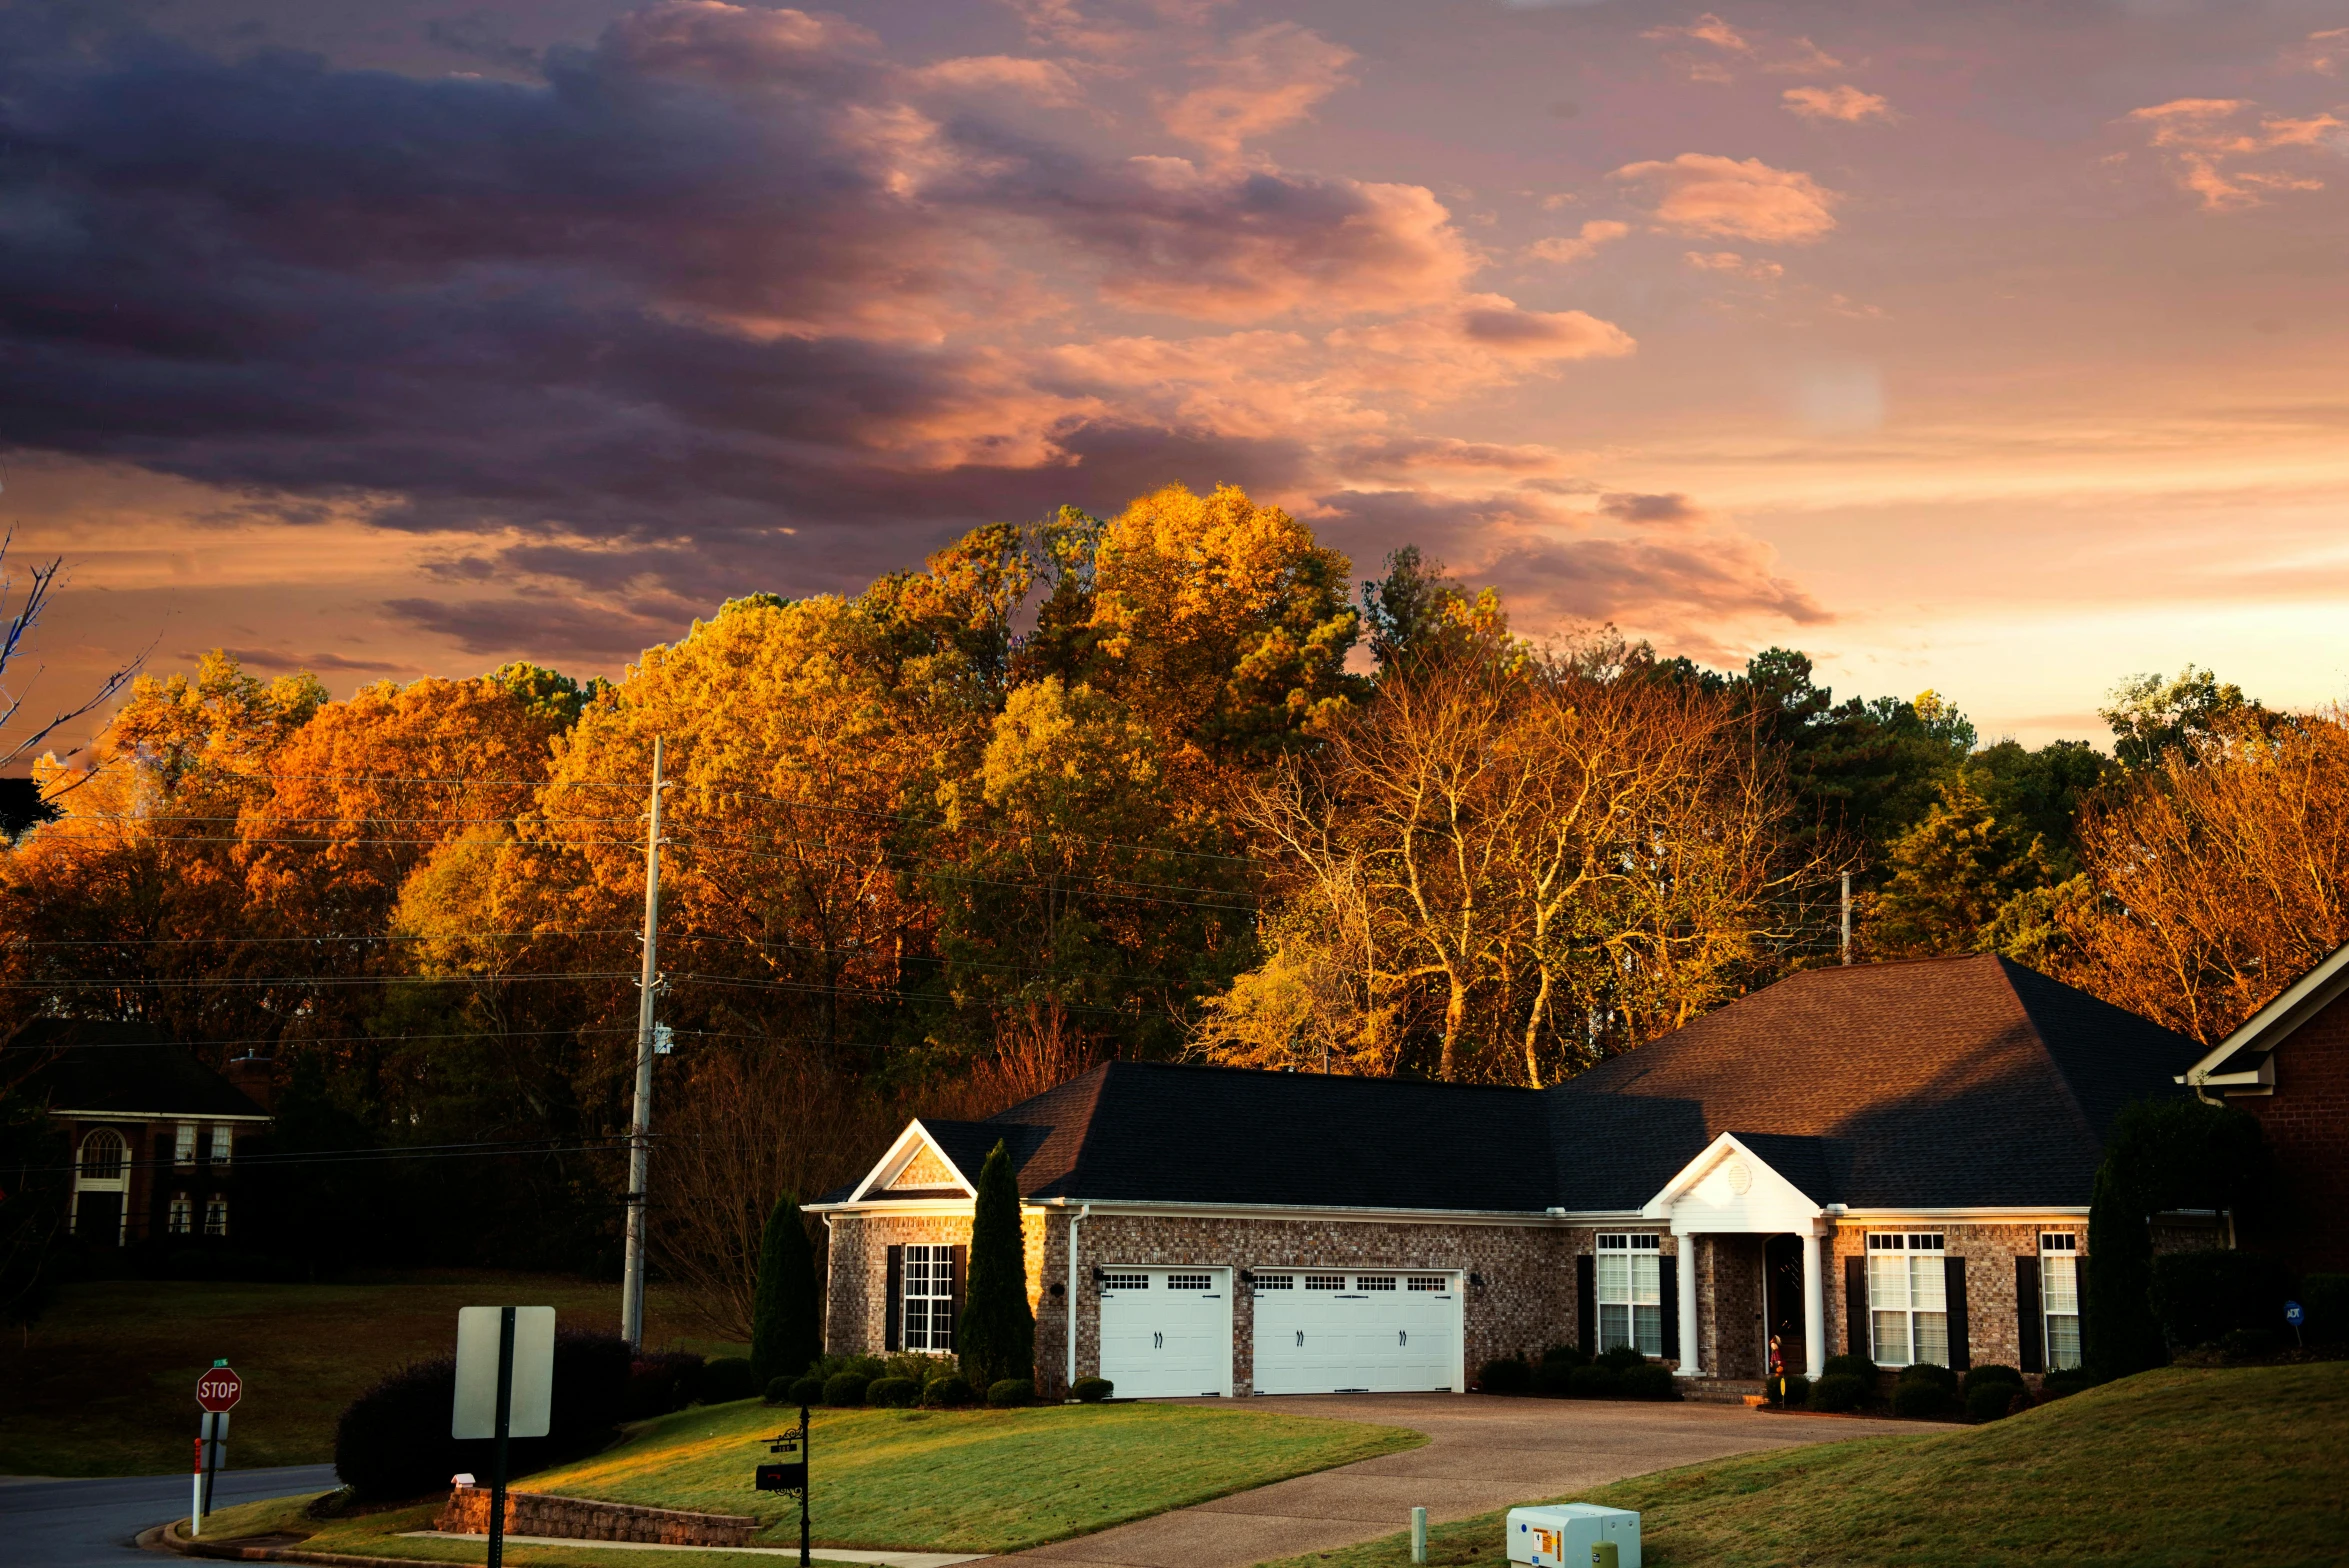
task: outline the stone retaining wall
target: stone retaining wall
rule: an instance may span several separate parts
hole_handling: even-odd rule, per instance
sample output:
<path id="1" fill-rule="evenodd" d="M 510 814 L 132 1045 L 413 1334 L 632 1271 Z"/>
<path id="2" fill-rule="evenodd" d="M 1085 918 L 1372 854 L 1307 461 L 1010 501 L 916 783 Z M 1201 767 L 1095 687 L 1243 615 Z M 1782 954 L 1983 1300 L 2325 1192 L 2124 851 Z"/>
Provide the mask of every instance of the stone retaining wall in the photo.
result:
<path id="1" fill-rule="evenodd" d="M 758 1522 L 751 1517 L 689 1512 L 531 1493 L 508 1491 L 506 1499 L 506 1534 L 688 1546 L 724 1547 L 748 1545 Z M 487 1535 L 490 1516 L 490 1491 L 484 1487 L 457 1485 L 434 1525 L 442 1533 Z"/>

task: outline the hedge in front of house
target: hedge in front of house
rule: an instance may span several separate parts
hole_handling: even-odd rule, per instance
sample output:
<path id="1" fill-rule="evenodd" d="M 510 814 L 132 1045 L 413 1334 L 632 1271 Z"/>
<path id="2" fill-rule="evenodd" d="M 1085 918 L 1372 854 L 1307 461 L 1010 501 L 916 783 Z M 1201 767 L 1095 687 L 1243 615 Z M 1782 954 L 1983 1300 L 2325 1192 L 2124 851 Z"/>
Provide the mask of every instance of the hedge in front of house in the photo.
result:
<path id="1" fill-rule="evenodd" d="M 2247 1330 L 2274 1333 L 2284 1327 L 2283 1304 L 2293 1294 L 2289 1273 L 2280 1260 L 2263 1254 L 2235 1251 L 2208 1251 L 2164 1255 L 2153 1259 L 2149 1301 L 2165 1342 L 2173 1352 L 2219 1343 L 2231 1332 Z"/>
<path id="2" fill-rule="evenodd" d="M 449 1436 L 455 1385 L 455 1359 L 445 1357 L 412 1364 L 394 1372 L 355 1399 L 343 1412 L 335 1434 L 336 1475 L 365 1502 L 402 1500 L 442 1491 L 456 1472 L 491 1473 L 494 1440 L 455 1440 Z M 598 1451 L 616 1437 L 629 1394 L 631 1359 L 628 1344 L 616 1335 L 560 1333 L 554 1347 L 550 1431 L 546 1437 L 509 1439 L 509 1474 L 516 1476 Z"/>
<path id="3" fill-rule="evenodd" d="M 704 1364 L 695 1394 L 696 1401 L 705 1404 L 726 1403 L 750 1398 L 759 1391 L 750 1359 L 741 1357 L 724 1357 L 711 1360 Z"/>
<path id="4" fill-rule="evenodd" d="M 1975 1383 L 1970 1380 L 1964 1396 L 1964 1410 L 1968 1419 L 1977 1423 L 1998 1420 L 2012 1412 L 2019 1401 L 2028 1405 L 2028 1393 L 2019 1383 L 2009 1384 L 2002 1381 Z"/>
<path id="5" fill-rule="evenodd" d="M 1601 1364 L 1573 1368 L 1570 1375 L 1569 1391 L 1572 1397 L 1587 1399 L 1606 1399 L 1620 1397 L 1622 1374 L 1614 1367 Z"/>
<path id="6" fill-rule="evenodd" d="M 1855 1354 L 1829 1356 L 1823 1364 L 1822 1376 L 1847 1375 L 1861 1379 L 1872 1392 L 1880 1371 L 1868 1356 Z"/>
<path id="7" fill-rule="evenodd" d="M 1099 1377 L 1085 1377 L 1077 1380 L 1072 1386 L 1072 1394 L 1079 1402 L 1097 1403 L 1108 1399 L 1114 1391 L 1114 1385 L 1111 1380 Z"/>
<path id="8" fill-rule="evenodd" d="M 838 1408 L 855 1408 L 864 1405 L 867 1390 L 874 1379 L 855 1372 L 841 1372 L 826 1380 L 823 1387 L 823 1404 Z"/>
<path id="9" fill-rule="evenodd" d="M 697 1399 L 704 1366 L 703 1357 L 692 1352 L 651 1352 L 638 1354 L 629 1367 L 624 1400 L 624 1420 L 635 1422 L 682 1409 Z"/>
<path id="10" fill-rule="evenodd" d="M 957 1408 L 973 1404 L 977 1397 L 976 1392 L 968 1381 L 958 1374 L 950 1374 L 929 1381 L 921 1388 L 921 1403 L 926 1406 L 941 1408 Z"/>
<path id="11" fill-rule="evenodd" d="M 1789 1374 L 1772 1381 L 1777 1384 L 1778 1403 L 1785 1408 L 1806 1408 L 1812 1381 L 1805 1376 Z"/>
<path id="12" fill-rule="evenodd" d="M 1025 1406 L 1033 1403 L 1035 1398 L 1034 1383 L 1029 1379 L 1000 1379 L 989 1386 L 986 1403 L 992 1407 L 1004 1408 Z"/>
<path id="13" fill-rule="evenodd" d="M 866 1406 L 876 1408 L 907 1408 L 915 1404 L 920 1396 L 920 1386 L 910 1379 L 901 1377 L 884 1377 L 873 1381 L 866 1387 L 864 1402 Z"/>
<path id="14" fill-rule="evenodd" d="M 1660 1363 L 1650 1362 L 1639 1366 L 1627 1368 L 1617 1374 L 1621 1397 L 1644 1400 L 1663 1401 L 1677 1400 L 1681 1397 L 1678 1382 L 1671 1371 Z"/>
<path id="15" fill-rule="evenodd" d="M 1515 1395 L 1530 1392 L 1534 1382 L 1532 1369 L 1522 1360 L 1515 1358 L 1503 1358 L 1485 1362 L 1479 1370 L 1477 1380 L 1479 1390 L 1484 1393 Z"/>
<path id="16" fill-rule="evenodd" d="M 1806 1403 L 1808 1410 L 1837 1414 L 1855 1409 L 1873 1393 L 1873 1383 L 1848 1372 L 1830 1372 L 1810 1387 Z"/>

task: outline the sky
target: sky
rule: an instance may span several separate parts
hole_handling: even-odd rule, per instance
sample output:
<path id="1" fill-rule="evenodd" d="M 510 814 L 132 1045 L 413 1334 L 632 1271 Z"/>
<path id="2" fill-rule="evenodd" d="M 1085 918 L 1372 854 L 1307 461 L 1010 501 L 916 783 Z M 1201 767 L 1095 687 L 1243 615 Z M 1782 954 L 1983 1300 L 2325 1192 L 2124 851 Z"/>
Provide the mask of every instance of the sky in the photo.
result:
<path id="1" fill-rule="evenodd" d="M 2336 3 L 1533 4 L 1530 0 L 880 0 L 825 11 L 703 1 L 18 0 L 0 16 L 0 513 L 15 530 L 9 566 L 66 559 L 53 611 L 7 679 L 31 711 L 64 704 L 142 649 L 159 674 L 226 646 L 260 674 L 311 668 L 339 694 L 372 680 L 474 674 L 514 657 L 607 676 L 739 593 L 853 591 L 980 523 L 1116 508 L 1163 483 L 1236 483 L 1308 520 L 1366 576 L 1404 542 L 1503 592 L 1519 631 L 1560 636 L 1601 622 L 1723 668 L 1768 645 L 1804 648 L 1839 693 L 1943 693 L 1993 738 L 2101 737 L 2095 707 L 2123 676 L 2203 663 L 2275 706 L 2349 697 L 2349 19 Z"/>

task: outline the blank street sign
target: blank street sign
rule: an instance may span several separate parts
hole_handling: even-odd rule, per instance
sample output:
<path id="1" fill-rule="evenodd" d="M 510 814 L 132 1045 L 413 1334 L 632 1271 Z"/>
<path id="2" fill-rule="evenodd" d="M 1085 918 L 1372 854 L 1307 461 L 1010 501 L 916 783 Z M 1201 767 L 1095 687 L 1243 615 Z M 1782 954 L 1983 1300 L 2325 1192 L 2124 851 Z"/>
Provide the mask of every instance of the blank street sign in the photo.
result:
<path id="1" fill-rule="evenodd" d="M 502 1307 L 467 1307 L 460 1310 L 452 1436 L 457 1439 L 494 1438 Z M 556 1314 L 552 1307 L 517 1307 L 516 1312 L 508 1434 L 517 1438 L 546 1436 L 550 1429 L 552 1369 Z"/>

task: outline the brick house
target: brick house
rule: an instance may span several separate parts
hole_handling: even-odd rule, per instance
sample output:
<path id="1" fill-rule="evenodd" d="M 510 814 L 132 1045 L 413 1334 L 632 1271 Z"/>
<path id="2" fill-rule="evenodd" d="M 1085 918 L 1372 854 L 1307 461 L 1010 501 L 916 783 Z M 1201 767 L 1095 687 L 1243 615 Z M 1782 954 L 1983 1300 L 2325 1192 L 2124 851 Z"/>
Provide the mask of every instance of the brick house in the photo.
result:
<path id="1" fill-rule="evenodd" d="M 2179 1079 L 2205 1098 L 2238 1105 L 2260 1119 L 2292 1212 L 2287 1258 L 2303 1271 L 2349 1271 L 2349 945 L 2344 945 L 2294 982 L 2213 1049 L 2189 1066 Z"/>
<path id="2" fill-rule="evenodd" d="M 2077 1270 L 2104 1133 L 2129 1100 L 2175 1094 L 2199 1044 L 1994 955 L 1805 971 L 1546 1091 L 1113 1061 L 983 1122 L 914 1121 L 860 1181 L 811 1206 L 831 1229 L 826 1340 L 832 1352 L 952 1349 L 979 1165 L 1000 1141 L 1014 1160 L 1023 1201 L 1039 1380 L 1050 1389 L 1098 1372 L 1133 1396 L 1461 1388 L 1484 1360 L 1557 1342 L 1636 1347 L 1688 1377 L 1743 1382 L 1768 1375 L 1773 1339 L 1786 1370 L 1816 1374 L 1826 1356 L 1857 1346 L 1881 1364 L 1997 1362 L 2036 1372 L 2078 1363 Z"/>
<path id="3" fill-rule="evenodd" d="M 39 1018 L 16 1031 L 0 1049 L 0 1080 L 41 1101 L 68 1132 L 72 1172 L 67 1227 L 85 1246 L 113 1249 L 153 1240 L 197 1245 L 234 1236 L 239 1222 L 238 1147 L 268 1132 L 269 1063 L 253 1059 L 230 1064 L 237 1081 L 212 1069 L 147 1025 Z"/>

